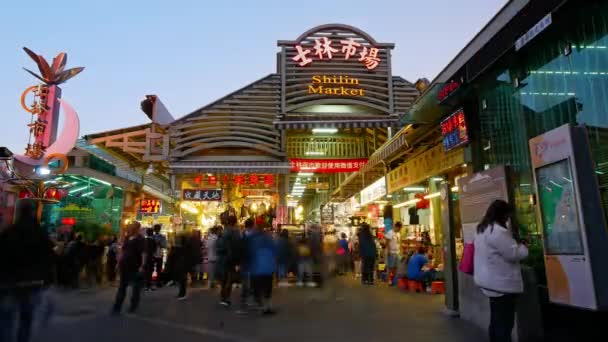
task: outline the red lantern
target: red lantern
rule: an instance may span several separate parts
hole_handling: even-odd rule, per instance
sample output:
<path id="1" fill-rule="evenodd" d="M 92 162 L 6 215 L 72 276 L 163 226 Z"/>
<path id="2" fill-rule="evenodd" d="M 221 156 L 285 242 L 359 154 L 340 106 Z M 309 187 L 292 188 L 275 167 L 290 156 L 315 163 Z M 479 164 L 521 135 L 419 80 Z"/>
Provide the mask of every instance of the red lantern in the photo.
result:
<path id="1" fill-rule="evenodd" d="M 416 208 L 419 209 L 428 209 L 431 202 L 423 197 L 427 195 L 423 193 L 417 193 L 416 195 L 415 193 L 415 198 L 420 199 L 420 201 L 416 203 Z"/>
<path id="2" fill-rule="evenodd" d="M 33 197 L 32 193 L 28 190 L 21 190 L 19 193 L 19 199 L 24 199 L 31 198 Z"/>
<path id="3" fill-rule="evenodd" d="M 53 188 L 48 188 L 50 189 L 47 189 L 44 195 L 45 198 L 50 199 L 54 199 L 57 193 L 57 189 Z"/>

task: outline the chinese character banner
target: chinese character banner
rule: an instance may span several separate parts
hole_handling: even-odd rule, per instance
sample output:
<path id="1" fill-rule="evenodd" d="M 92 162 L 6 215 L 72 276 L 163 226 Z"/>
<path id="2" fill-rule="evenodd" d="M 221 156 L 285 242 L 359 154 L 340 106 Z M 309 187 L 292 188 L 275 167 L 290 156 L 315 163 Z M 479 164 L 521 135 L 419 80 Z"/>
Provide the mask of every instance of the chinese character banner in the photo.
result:
<path id="1" fill-rule="evenodd" d="M 185 189 L 181 191 L 183 195 L 183 200 L 190 201 L 221 201 L 223 192 L 221 189 Z"/>
<path id="2" fill-rule="evenodd" d="M 306 172 L 327 173 L 350 172 L 356 172 L 367 163 L 367 159 L 290 159 L 291 169 L 292 172 Z"/>

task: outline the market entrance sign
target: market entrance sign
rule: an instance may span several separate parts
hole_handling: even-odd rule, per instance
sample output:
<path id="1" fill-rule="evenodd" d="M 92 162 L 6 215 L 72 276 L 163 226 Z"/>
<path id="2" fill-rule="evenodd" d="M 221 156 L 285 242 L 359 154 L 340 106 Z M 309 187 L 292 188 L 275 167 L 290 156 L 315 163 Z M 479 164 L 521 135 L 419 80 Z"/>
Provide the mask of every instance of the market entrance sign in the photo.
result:
<path id="1" fill-rule="evenodd" d="M 339 41 L 340 46 L 336 49 L 337 43 L 326 37 L 322 37 L 314 40 L 314 45 L 309 50 L 304 46 L 299 44 L 295 46 L 297 54 L 291 59 L 301 67 L 308 65 L 313 63 L 313 58 L 320 60 L 332 60 L 335 55 L 340 57 L 344 60 L 348 60 L 352 57 L 357 59 L 363 66 L 369 70 L 373 70 L 379 65 L 381 61 L 378 48 L 363 46 L 352 38 Z"/>
<path id="2" fill-rule="evenodd" d="M 315 75 L 311 77 L 312 84 L 308 85 L 308 94 L 320 94 L 327 95 L 344 96 L 348 97 L 353 96 L 355 97 L 360 96 L 364 96 L 364 89 L 359 87 L 359 79 L 343 75 Z"/>

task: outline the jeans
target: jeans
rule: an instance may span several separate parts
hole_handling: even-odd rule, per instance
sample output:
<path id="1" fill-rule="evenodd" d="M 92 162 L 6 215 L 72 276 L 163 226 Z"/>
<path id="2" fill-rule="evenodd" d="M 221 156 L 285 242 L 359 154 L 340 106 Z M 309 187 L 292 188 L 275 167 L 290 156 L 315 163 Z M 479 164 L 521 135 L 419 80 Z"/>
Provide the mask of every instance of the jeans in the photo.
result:
<path id="1" fill-rule="evenodd" d="M 298 263 L 298 280 L 299 282 L 303 282 L 305 281 L 307 276 L 308 276 L 311 282 L 313 279 L 312 268 L 312 261 L 310 260 L 303 260 Z"/>
<path id="2" fill-rule="evenodd" d="M 375 258 L 362 257 L 362 282 L 365 283 L 373 283 L 374 281 L 374 276 Z"/>
<path id="3" fill-rule="evenodd" d="M 8 294 L 0 294 L 0 341 L 5 341 L 10 342 L 14 341 L 21 342 L 27 342 L 30 340 L 34 316 L 34 312 L 41 302 L 42 294 L 42 289 L 24 289 Z"/>
<path id="4" fill-rule="evenodd" d="M 113 308 L 113 312 L 120 312 L 125 298 L 127 289 L 130 285 L 132 286 L 131 301 L 129 311 L 134 312 L 139 305 L 141 292 L 143 285 L 143 275 L 138 272 L 121 272 L 120 281 L 119 287 L 117 292 L 115 302 Z"/>
<path id="5" fill-rule="evenodd" d="M 515 312 L 517 295 L 511 294 L 506 294 L 499 297 L 490 297 L 490 309 L 491 313 L 489 331 L 490 342 L 510 342 L 515 320 Z"/>

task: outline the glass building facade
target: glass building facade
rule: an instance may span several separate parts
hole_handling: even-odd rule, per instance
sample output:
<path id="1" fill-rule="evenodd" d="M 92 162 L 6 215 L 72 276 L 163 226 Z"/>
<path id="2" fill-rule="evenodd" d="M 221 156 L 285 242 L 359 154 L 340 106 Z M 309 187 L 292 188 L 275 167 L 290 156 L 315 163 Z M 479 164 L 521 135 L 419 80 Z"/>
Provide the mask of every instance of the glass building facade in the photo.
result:
<path id="1" fill-rule="evenodd" d="M 518 51 L 512 50 L 474 83 L 479 129 L 477 164 L 486 167 L 503 164 L 509 166 L 512 171 L 511 185 L 517 209 L 518 223 L 521 229 L 533 234 L 540 233 L 536 223 L 536 214 L 533 205 L 533 180 L 528 143 L 528 139 L 565 124 L 586 125 L 589 135 L 589 142 L 596 168 L 604 210 L 608 213 L 608 2 L 591 2 L 585 5 L 572 1 L 553 13 L 553 21 L 550 26 Z"/>

